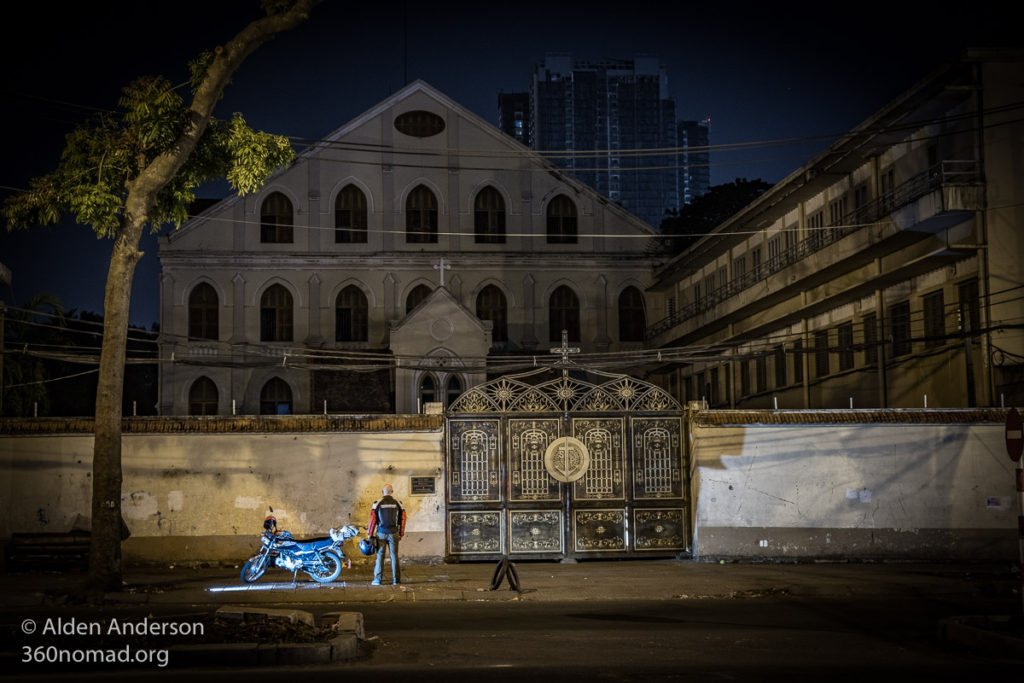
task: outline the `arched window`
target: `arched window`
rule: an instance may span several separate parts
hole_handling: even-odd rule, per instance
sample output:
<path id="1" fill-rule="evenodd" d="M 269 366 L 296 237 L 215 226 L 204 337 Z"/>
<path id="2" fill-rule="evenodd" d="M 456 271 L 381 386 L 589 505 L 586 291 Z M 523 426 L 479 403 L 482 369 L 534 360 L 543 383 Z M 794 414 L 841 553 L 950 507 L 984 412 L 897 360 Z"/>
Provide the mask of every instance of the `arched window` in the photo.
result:
<path id="1" fill-rule="evenodd" d="M 337 195 L 335 207 L 335 243 L 367 243 L 367 204 L 365 195 L 360 189 L 353 185 L 348 185 Z"/>
<path id="2" fill-rule="evenodd" d="M 335 318 L 335 340 L 341 342 L 359 342 L 368 340 L 368 307 L 366 295 L 356 285 L 349 285 L 342 290 L 336 299 Z"/>
<path id="3" fill-rule="evenodd" d="M 427 187 L 420 185 L 410 192 L 406 201 L 406 226 L 407 232 L 406 243 L 438 243 L 438 204 L 435 196 Z"/>
<path id="4" fill-rule="evenodd" d="M 279 192 L 273 192 L 265 198 L 261 208 L 261 243 L 293 243 L 293 228 L 294 220 L 292 203 L 285 195 Z"/>
<path id="5" fill-rule="evenodd" d="M 218 318 L 219 314 L 218 296 L 213 287 L 206 283 L 201 283 L 190 291 L 188 306 L 188 333 L 189 339 L 206 340 L 217 340 L 219 336 Z"/>
<path id="6" fill-rule="evenodd" d="M 646 324 L 643 294 L 636 287 L 628 286 L 621 292 L 618 302 L 619 326 L 619 340 L 623 342 L 644 341 Z"/>
<path id="7" fill-rule="evenodd" d="M 418 285 L 408 294 L 406 302 L 406 315 L 410 312 L 424 300 L 433 291 L 428 285 Z"/>
<path id="8" fill-rule="evenodd" d="M 492 343 L 504 342 L 508 340 L 507 319 L 507 304 L 505 295 L 499 288 L 493 285 L 488 285 L 478 294 L 476 302 L 476 316 L 482 320 L 489 320 L 493 323 L 492 332 Z"/>
<path id="9" fill-rule="evenodd" d="M 281 284 L 275 284 L 268 288 L 262 295 L 260 313 L 260 341 L 278 342 L 283 341 L 292 341 L 293 302 L 291 294 Z"/>
<path id="10" fill-rule="evenodd" d="M 547 244 L 577 244 L 577 210 L 575 204 L 566 195 L 559 195 L 552 199 L 547 208 Z"/>
<path id="11" fill-rule="evenodd" d="M 564 285 L 557 288 L 552 294 L 549 301 L 549 340 L 553 342 L 560 342 L 562 330 L 568 330 L 568 341 L 580 342 L 580 309 L 578 297 L 569 287 Z"/>
<path id="12" fill-rule="evenodd" d="M 458 375 L 453 374 L 449 376 L 446 386 L 444 405 L 447 409 L 463 392 L 463 385 L 461 379 Z"/>
<path id="13" fill-rule="evenodd" d="M 207 377 L 203 376 L 194 381 L 189 391 L 189 406 L 188 410 L 190 415 L 214 415 L 218 414 L 218 391 L 214 382 Z"/>
<path id="14" fill-rule="evenodd" d="M 479 244 L 505 244 L 505 203 L 500 193 L 494 187 L 485 187 L 476 195 L 474 206 L 475 242 Z"/>
<path id="15" fill-rule="evenodd" d="M 264 384 L 260 396 L 260 414 L 277 414 L 281 415 L 292 414 L 293 410 L 292 403 L 292 392 L 290 387 L 282 378 L 274 377 Z"/>
<path id="16" fill-rule="evenodd" d="M 437 384 L 435 378 L 430 374 L 425 374 L 421 379 L 418 391 L 419 402 L 419 408 L 421 412 L 427 403 L 436 402 L 437 398 Z"/>

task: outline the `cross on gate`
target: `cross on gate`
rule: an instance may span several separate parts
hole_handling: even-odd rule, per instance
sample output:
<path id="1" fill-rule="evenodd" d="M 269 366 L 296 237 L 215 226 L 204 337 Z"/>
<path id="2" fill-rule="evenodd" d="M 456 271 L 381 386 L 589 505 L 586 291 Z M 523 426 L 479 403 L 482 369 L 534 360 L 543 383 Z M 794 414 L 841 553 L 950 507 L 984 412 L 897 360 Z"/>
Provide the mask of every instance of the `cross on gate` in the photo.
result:
<path id="1" fill-rule="evenodd" d="M 440 271 L 440 286 L 443 287 L 445 286 L 444 273 L 445 270 L 450 270 L 452 266 L 445 263 L 445 259 L 442 257 L 439 264 L 433 265 L 433 269 Z"/>
<path id="2" fill-rule="evenodd" d="M 550 353 L 560 354 L 562 357 L 559 364 L 568 365 L 570 362 L 568 358 L 569 354 L 577 353 L 581 352 L 579 347 L 568 347 L 568 332 L 564 328 L 562 331 L 562 343 L 561 347 L 555 347 L 550 349 Z"/>

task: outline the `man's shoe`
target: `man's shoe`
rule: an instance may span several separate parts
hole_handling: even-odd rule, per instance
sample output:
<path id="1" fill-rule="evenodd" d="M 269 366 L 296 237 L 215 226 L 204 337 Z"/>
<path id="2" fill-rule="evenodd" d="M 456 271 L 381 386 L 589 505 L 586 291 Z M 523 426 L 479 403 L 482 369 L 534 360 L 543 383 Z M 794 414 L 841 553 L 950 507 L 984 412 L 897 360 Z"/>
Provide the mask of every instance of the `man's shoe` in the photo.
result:
<path id="1" fill-rule="evenodd" d="M 373 580 L 371 583 L 372 586 L 380 586 L 381 584 L 382 583 L 378 580 Z"/>
<path id="2" fill-rule="evenodd" d="M 396 585 L 397 585 L 401 583 L 401 581 L 400 580 L 396 580 L 392 583 Z"/>

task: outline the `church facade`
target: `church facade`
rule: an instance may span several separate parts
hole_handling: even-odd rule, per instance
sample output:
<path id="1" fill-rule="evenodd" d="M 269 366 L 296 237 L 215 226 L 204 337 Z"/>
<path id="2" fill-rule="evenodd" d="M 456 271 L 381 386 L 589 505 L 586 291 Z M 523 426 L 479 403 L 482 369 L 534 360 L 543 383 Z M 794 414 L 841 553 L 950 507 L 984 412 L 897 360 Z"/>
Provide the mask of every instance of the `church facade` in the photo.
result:
<path id="1" fill-rule="evenodd" d="M 466 390 L 492 376 L 534 363 L 567 335 L 568 341 L 591 352 L 642 349 L 647 324 L 666 315 L 646 294 L 658 263 L 653 229 L 420 80 L 408 86 L 308 148 L 253 196 L 230 196 L 195 216 L 161 242 L 160 414 L 218 415 L 341 412 L 420 412 L 429 403 L 448 405 Z"/>

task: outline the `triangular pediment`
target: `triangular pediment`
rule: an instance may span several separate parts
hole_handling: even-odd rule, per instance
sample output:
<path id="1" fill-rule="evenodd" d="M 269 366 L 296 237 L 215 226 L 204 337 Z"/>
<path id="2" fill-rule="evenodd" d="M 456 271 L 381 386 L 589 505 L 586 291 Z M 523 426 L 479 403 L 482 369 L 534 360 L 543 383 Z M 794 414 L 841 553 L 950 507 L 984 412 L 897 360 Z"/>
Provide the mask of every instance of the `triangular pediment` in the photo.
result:
<path id="1" fill-rule="evenodd" d="M 486 355 L 491 345 L 491 322 L 481 320 L 462 304 L 445 287 L 438 287 L 402 319 L 391 323 L 390 336 L 390 346 L 393 353 L 399 355 L 427 356 L 442 349 L 459 357 L 481 357 Z"/>

